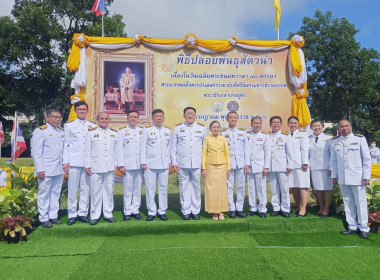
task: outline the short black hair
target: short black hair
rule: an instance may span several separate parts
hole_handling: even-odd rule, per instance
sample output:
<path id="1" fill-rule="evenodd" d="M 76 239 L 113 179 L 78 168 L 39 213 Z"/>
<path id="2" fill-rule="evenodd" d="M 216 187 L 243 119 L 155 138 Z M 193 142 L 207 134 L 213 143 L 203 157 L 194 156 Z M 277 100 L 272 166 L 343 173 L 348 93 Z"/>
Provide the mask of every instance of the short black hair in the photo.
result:
<path id="1" fill-rule="evenodd" d="M 312 127 L 314 123 L 319 123 L 317 122 L 321 123 L 322 127 L 324 127 L 324 124 L 322 120 L 318 119 L 313 119 L 310 124 L 310 127 Z"/>
<path id="2" fill-rule="evenodd" d="M 185 114 L 187 110 L 194 110 L 195 114 L 196 113 L 196 109 L 192 107 L 186 107 L 183 112 L 185 113 L 183 114 Z"/>
<path id="3" fill-rule="evenodd" d="M 46 112 L 46 116 L 48 116 L 52 114 L 53 113 L 57 113 L 61 114 L 60 111 L 54 108 L 50 108 L 52 109 L 48 109 Z"/>
<path id="4" fill-rule="evenodd" d="M 254 116 L 251 120 L 251 125 L 255 119 L 260 119 L 262 122 L 262 118 L 258 116 Z"/>
<path id="5" fill-rule="evenodd" d="M 288 124 L 289 122 L 289 121 L 293 119 L 297 121 L 298 122 L 299 122 L 298 117 L 294 116 L 290 116 L 288 119 Z"/>
<path id="6" fill-rule="evenodd" d="M 74 110 L 78 107 L 82 105 L 85 105 L 88 110 L 88 104 L 86 102 L 82 101 L 79 101 L 75 103 L 74 106 Z"/>
<path id="7" fill-rule="evenodd" d="M 212 126 L 212 125 L 216 123 L 218 123 L 220 127 L 220 124 L 219 121 L 214 120 L 214 121 L 211 122 L 209 126 L 210 131 Z"/>
<path id="8" fill-rule="evenodd" d="M 227 118 L 228 118 L 230 114 L 237 114 L 235 115 L 239 116 L 237 112 L 235 111 L 231 111 L 227 114 Z"/>
<path id="9" fill-rule="evenodd" d="M 350 121 L 346 119 L 341 119 L 340 121 L 339 119 L 338 125 L 339 127 L 340 122 L 345 121 L 349 122 L 350 124 L 351 125 L 352 125 Z"/>
<path id="10" fill-rule="evenodd" d="M 161 109 L 155 109 L 152 111 L 152 115 L 153 117 L 156 113 L 160 113 L 164 114 L 164 111 Z"/>
<path id="11" fill-rule="evenodd" d="M 270 124 L 272 124 L 272 121 L 276 119 L 279 119 L 282 125 L 282 118 L 279 116 L 272 116 L 270 119 Z"/>
<path id="12" fill-rule="evenodd" d="M 139 116 L 139 112 L 136 110 L 130 110 L 127 114 L 128 117 L 130 113 L 137 113 L 138 117 Z"/>

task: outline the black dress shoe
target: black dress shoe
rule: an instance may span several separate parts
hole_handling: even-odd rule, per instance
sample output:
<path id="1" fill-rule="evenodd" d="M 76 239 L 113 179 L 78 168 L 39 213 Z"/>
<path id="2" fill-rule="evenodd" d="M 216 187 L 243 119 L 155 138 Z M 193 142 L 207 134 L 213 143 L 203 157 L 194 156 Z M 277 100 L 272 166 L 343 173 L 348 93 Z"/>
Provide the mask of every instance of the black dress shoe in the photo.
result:
<path id="1" fill-rule="evenodd" d="M 321 218 L 325 218 L 329 217 L 328 213 L 327 215 L 325 215 L 321 213 L 322 214 L 317 215 Z"/>
<path id="2" fill-rule="evenodd" d="M 146 221 L 154 221 L 152 220 L 156 217 L 152 215 L 148 215 L 148 218 L 147 216 Z"/>
<path id="3" fill-rule="evenodd" d="M 74 218 L 69 218 L 67 222 L 67 225 L 73 225 L 76 221 L 78 219 Z"/>
<path id="4" fill-rule="evenodd" d="M 116 222 L 116 219 L 113 217 L 109 218 L 104 218 L 104 221 L 106 221 L 110 223 L 112 223 Z"/>
<path id="5" fill-rule="evenodd" d="M 299 211 L 294 210 L 290 213 L 297 215 L 299 214 Z"/>
<path id="6" fill-rule="evenodd" d="M 282 216 L 286 218 L 290 218 L 290 216 L 289 212 L 282 212 Z"/>
<path id="7" fill-rule="evenodd" d="M 49 228 L 53 227 L 53 224 L 49 221 L 45 221 L 47 222 L 41 222 L 40 225 L 45 228 Z"/>
<path id="8" fill-rule="evenodd" d="M 131 217 L 133 217 L 138 220 L 141 220 L 142 218 L 139 213 L 135 214 L 131 214 Z"/>
<path id="9" fill-rule="evenodd" d="M 78 216 L 77 219 L 82 222 L 84 223 L 88 223 L 89 221 L 87 217 L 85 216 Z"/>
<path id="10" fill-rule="evenodd" d="M 368 239 L 369 235 L 368 232 L 366 232 L 360 231 L 359 235 L 361 238 Z"/>
<path id="11" fill-rule="evenodd" d="M 298 213 L 296 217 L 299 218 L 306 217 L 307 215 L 306 211 L 304 215 L 303 213 L 303 215 Z"/>
<path id="12" fill-rule="evenodd" d="M 256 211 L 250 211 L 247 215 L 247 216 L 251 216 L 258 215 L 258 212 Z"/>
<path id="13" fill-rule="evenodd" d="M 359 232 L 356 230 L 348 229 L 344 231 L 339 232 L 342 234 L 347 235 L 357 234 Z"/>
<path id="14" fill-rule="evenodd" d="M 194 220 L 199 220 L 200 219 L 200 215 L 198 214 L 191 214 L 191 215 Z"/>
<path id="15" fill-rule="evenodd" d="M 261 212 L 257 215 L 261 218 L 267 218 L 267 217 L 266 213 L 262 212 Z"/>
<path id="16" fill-rule="evenodd" d="M 280 215 L 280 211 L 273 211 L 271 214 L 271 216 L 276 216 Z"/>
<path id="17" fill-rule="evenodd" d="M 89 224 L 92 225 L 96 225 L 98 223 L 99 219 L 93 219 L 91 220 L 90 220 Z"/>
<path id="18" fill-rule="evenodd" d="M 161 220 L 166 221 L 169 219 L 167 217 L 166 214 L 160 214 L 162 215 L 159 214 L 158 216 Z"/>
<path id="19" fill-rule="evenodd" d="M 62 224 L 62 222 L 60 220 L 56 219 L 50 219 L 49 221 L 53 224 L 60 225 L 58 224 Z"/>
<path id="20" fill-rule="evenodd" d="M 234 211 L 230 211 L 229 216 L 231 218 L 236 218 L 236 212 Z"/>
<path id="21" fill-rule="evenodd" d="M 246 218 L 246 214 L 242 211 L 238 211 L 236 212 L 237 216 L 238 216 L 242 218 Z"/>
<path id="22" fill-rule="evenodd" d="M 123 221 L 129 221 L 131 219 L 131 215 L 125 215 L 124 214 Z"/>
<path id="23" fill-rule="evenodd" d="M 183 216 L 183 220 L 190 220 L 191 216 L 190 214 L 184 214 Z"/>

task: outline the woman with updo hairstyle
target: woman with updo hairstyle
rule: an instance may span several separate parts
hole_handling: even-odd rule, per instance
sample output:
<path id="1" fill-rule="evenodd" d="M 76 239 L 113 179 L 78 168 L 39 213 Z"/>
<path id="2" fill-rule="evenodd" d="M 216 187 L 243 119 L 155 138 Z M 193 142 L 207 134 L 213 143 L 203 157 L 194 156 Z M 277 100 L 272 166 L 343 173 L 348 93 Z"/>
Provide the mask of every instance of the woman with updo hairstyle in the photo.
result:
<path id="1" fill-rule="evenodd" d="M 288 118 L 288 126 L 290 131 L 287 137 L 288 144 L 289 148 L 288 152 L 291 157 L 291 163 L 289 167 L 291 170 L 289 173 L 289 188 L 293 188 L 293 196 L 295 201 L 296 207 L 295 213 L 299 219 L 307 215 L 306 208 L 309 196 L 308 191 L 310 187 L 309 155 L 309 140 L 306 131 L 298 129 L 299 125 L 298 117 L 292 116 Z"/>
<path id="2" fill-rule="evenodd" d="M 316 194 L 318 204 L 320 209 L 319 208 L 318 216 L 322 218 L 328 217 L 329 211 L 330 206 L 332 198 L 332 192 L 333 186 L 331 180 L 331 173 L 329 165 L 330 159 L 331 135 L 325 134 L 323 132 L 324 125 L 322 121 L 316 119 L 311 122 L 310 126 L 313 132 L 313 135 L 309 136 L 309 158 L 311 174 L 312 184 L 314 190 Z"/>
<path id="3" fill-rule="evenodd" d="M 205 178 L 205 211 L 212 214 L 212 220 L 224 220 L 225 218 L 223 212 L 229 211 L 227 184 L 227 179 L 230 175 L 230 162 L 227 138 L 220 135 L 220 123 L 217 121 L 212 121 L 210 127 L 211 135 L 206 137 L 203 143 L 202 160 L 202 173 Z"/>

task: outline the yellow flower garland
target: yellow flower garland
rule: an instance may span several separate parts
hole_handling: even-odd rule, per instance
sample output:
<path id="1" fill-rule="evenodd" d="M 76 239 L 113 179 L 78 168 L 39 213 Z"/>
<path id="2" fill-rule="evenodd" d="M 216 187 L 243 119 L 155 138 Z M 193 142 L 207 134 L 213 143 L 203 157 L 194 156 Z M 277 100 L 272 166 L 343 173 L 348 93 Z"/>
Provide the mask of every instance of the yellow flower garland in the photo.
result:
<path id="1" fill-rule="evenodd" d="M 185 39 L 184 43 L 187 48 L 196 49 L 198 44 L 198 39 L 193 33 L 189 33 L 191 34 L 187 34 L 185 37 Z M 192 45 L 188 42 L 188 38 L 192 36 L 192 38 L 193 36 L 195 40 L 194 41 L 194 45 Z"/>

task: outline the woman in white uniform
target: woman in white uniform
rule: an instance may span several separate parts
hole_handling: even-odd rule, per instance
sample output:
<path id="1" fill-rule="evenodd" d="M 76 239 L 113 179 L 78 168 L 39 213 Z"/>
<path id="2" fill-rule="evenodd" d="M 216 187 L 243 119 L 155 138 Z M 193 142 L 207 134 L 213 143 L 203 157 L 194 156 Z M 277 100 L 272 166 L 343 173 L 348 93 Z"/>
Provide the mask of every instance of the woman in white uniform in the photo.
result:
<path id="1" fill-rule="evenodd" d="M 324 123 L 320 120 L 313 120 L 310 125 L 310 126 L 313 131 L 313 135 L 309 136 L 309 142 L 310 146 L 309 151 L 309 158 L 311 174 L 312 184 L 313 188 L 315 191 L 317 199 L 320 209 L 318 213 L 318 216 L 323 218 L 328 217 L 330 204 L 332 199 L 332 192 L 333 186 L 331 180 L 331 171 L 329 170 L 330 152 L 331 140 L 332 136 L 323 133 Z"/>
<path id="2" fill-rule="evenodd" d="M 304 217 L 307 215 L 306 208 L 308 200 L 308 190 L 310 187 L 310 181 L 309 160 L 309 140 L 306 132 L 298 129 L 299 123 L 298 118 L 294 116 L 288 117 L 288 126 L 290 131 L 287 137 L 288 137 L 287 141 L 289 141 L 289 153 L 292 159 L 289 168 L 291 170 L 289 174 L 289 187 L 293 189 L 293 196 L 296 204 L 296 208 L 295 212 L 298 218 Z"/>

